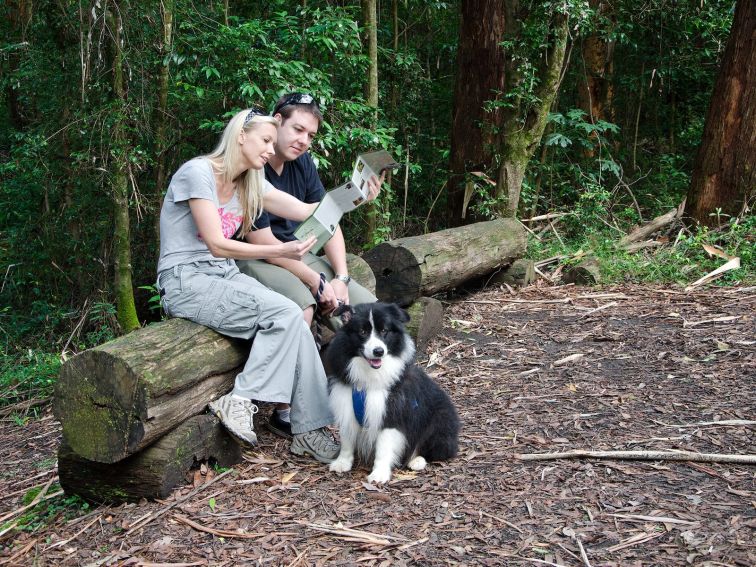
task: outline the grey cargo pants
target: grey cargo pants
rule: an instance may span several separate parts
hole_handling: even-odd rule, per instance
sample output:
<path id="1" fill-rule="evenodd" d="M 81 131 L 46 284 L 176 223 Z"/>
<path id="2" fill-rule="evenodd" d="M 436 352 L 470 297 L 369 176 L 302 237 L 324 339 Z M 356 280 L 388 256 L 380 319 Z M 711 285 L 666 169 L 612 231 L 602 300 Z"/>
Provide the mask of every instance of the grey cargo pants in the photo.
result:
<path id="1" fill-rule="evenodd" d="M 262 285 L 255 279 L 240 273 L 233 260 L 220 260 L 214 261 L 193 262 L 162 271 L 158 276 L 158 286 L 163 292 L 163 308 L 170 316 L 184 318 L 213 329 L 226 336 L 248 339 L 253 339 L 249 357 L 243 369 L 236 377 L 234 394 L 253 400 L 291 404 L 291 424 L 293 434 L 303 433 L 332 423 L 328 400 L 327 379 L 313 337 L 302 316 L 302 311 L 295 303 Z"/>

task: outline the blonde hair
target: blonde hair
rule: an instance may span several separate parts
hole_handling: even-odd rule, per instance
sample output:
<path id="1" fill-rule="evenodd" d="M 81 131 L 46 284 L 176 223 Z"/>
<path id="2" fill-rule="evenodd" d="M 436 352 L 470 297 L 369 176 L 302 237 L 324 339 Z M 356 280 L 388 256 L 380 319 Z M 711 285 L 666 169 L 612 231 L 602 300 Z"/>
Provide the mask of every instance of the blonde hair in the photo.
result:
<path id="1" fill-rule="evenodd" d="M 215 149 L 204 157 L 210 160 L 216 172 L 220 174 L 225 182 L 237 182 L 237 194 L 243 213 L 243 219 L 241 227 L 241 236 L 246 235 L 251 229 L 255 220 L 261 215 L 263 206 L 262 195 L 264 179 L 263 170 L 248 169 L 242 172 L 237 178 L 232 178 L 241 158 L 240 145 L 237 140 L 242 131 L 249 132 L 261 124 L 272 124 L 278 127 L 278 121 L 271 116 L 253 115 L 250 120 L 246 120 L 252 109 L 246 109 L 236 114 L 229 122 L 225 128 L 218 144 Z"/>

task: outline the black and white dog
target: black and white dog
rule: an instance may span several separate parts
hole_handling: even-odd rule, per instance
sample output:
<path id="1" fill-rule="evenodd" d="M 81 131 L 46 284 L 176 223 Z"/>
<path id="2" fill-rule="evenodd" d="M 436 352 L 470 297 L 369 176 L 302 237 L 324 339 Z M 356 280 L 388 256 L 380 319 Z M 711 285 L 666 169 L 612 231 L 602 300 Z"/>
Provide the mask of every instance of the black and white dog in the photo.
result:
<path id="1" fill-rule="evenodd" d="M 416 471 L 423 470 L 428 462 L 449 459 L 457 455 L 459 424 L 458 415 L 449 397 L 422 369 L 414 364 L 415 345 L 403 326 L 410 316 L 395 304 L 367 303 L 355 307 L 347 306 L 340 308 L 344 325 L 336 334 L 327 349 L 326 360 L 330 390 L 330 404 L 340 430 L 341 450 L 337 459 L 330 464 L 330 470 L 339 473 L 352 470 L 355 452 L 363 463 L 374 462 L 368 481 L 378 483 L 389 482 L 393 467 L 404 466 Z"/>

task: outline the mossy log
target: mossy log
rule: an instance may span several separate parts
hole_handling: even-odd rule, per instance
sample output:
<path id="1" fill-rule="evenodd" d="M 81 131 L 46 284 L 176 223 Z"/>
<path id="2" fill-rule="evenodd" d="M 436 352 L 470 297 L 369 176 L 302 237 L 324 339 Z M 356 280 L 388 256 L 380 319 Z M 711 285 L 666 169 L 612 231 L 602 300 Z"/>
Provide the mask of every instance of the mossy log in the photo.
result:
<path id="1" fill-rule="evenodd" d="M 190 418 L 150 447 L 115 464 L 107 464 L 90 461 L 82 458 L 63 442 L 58 450 L 58 472 L 61 486 L 69 494 L 76 494 L 88 500 L 100 503 L 130 501 L 146 498 L 164 498 L 169 495 L 173 488 L 185 481 L 188 472 L 200 462 L 211 461 L 222 467 L 229 467 L 241 461 L 241 447 L 230 436 L 216 417 L 205 414 Z"/>
<path id="2" fill-rule="evenodd" d="M 518 259 L 508 266 L 503 268 L 494 274 L 488 282 L 492 284 L 506 284 L 521 287 L 529 285 L 535 281 L 535 264 L 533 260 L 523 259 Z"/>
<path id="3" fill-rule="evenodd" d="M 63 439 L 74 452 L 88 460 L 105 463 L 115 463 L 141 450 L 157 440 L 190 417 L 203 411 L 207 403 L 231 389 L 236 375 L 249 354 L 249 342 L 230 339 L 200 325 L 181 319 L 173 319 L 152 325 L 75 356 L 63 365 L 56 387 L 53 406 L 55 414 L 62 426 Z"/>
<path id="4" fill-rule="evenodd" d="M 439 333 L 443 326 L 443 306 L 441 302 L 435 298 L 421 297 L 410 306 L 407 310 L 411 318 L 406 327 L 408 331 L 415 341 L 416 345 L 418 351 L 423 351 L 427 345 L 429 341 Z"/>
<path id="5" fill-rule="evenodd" d="M 346 257 L 349 274 L 353 279 L 363 287 L 375 295 L 376 284 L 376 280 L 372 270 L 367 262 L 362 257 L 351 254 L 347 254 Z"/>
<path id="6" fill-rule="evenodd" d="M 601 278 L 601 273 L 599 264 L 596 258 L 589 256 L 584 259 L 578 264 L 565 268 L 562 274 L 562 281 L 565 283 L 572 283 L 578 285 L 594 285 L 600 282 Z"/>
<path id="7" fill-rule="evenodd" d="M 526 232 L 516 219 L 498 219 L 445 230 L 429 234 L 398 239 L 383 243 L 368 251 L 364 256 L 376 277 L 376 296 L 383 301 L 391 301 L 407 306 L 419 297 L 432 295 L 437 292 L 451 289 L 470 279 L 487 274 L 499 267 L 510 263 L 523 255 L 526 249 Z"/>

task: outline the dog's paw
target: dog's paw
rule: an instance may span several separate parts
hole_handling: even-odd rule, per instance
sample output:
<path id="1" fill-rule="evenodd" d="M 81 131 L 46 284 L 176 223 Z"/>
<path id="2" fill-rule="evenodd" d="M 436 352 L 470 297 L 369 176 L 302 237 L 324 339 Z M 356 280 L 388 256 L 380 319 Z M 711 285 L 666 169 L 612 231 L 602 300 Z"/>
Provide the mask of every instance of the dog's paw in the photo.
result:
<path id="1" fill-rule="evenodd" d="M 346 458 L 340 457 L 335 460 L 329 465 L 329 470 L 332 472 L 342 473 L 350 471 L 352 468 L 353 460 Z"/>
<path id="2" fill-rule="evenodd" d="M 425 469 L 427 462 L 422 456 L 417 456 L 411 460 L 408 464 L 408 469 L 415 471 L 420 471 Z"/>
<path id="3" fill-rule="evenodd" d="M 386 483 L 390 480 L 391 476 L 391 468 L 374 468 L 371 472 L 367 479 L 369 483 L 381 484 Z"/>

